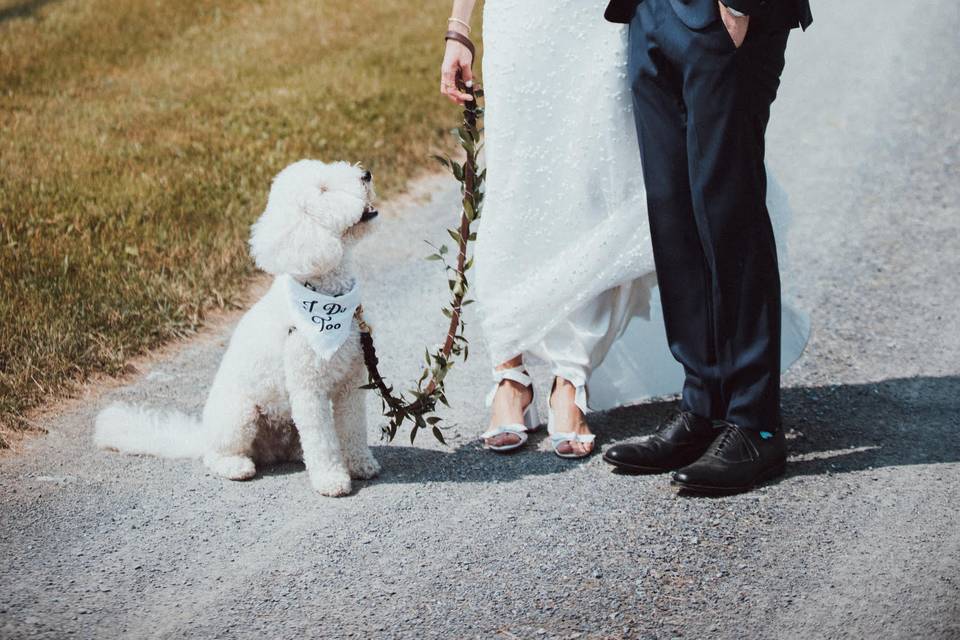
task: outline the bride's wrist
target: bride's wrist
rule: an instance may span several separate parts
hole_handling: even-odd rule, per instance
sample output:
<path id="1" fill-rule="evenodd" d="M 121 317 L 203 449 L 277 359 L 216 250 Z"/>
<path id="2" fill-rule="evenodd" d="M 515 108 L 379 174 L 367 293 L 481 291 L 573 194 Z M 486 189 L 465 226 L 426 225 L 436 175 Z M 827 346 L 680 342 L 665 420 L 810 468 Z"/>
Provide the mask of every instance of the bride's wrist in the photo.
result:
<path id="1" fill-rule="evenodd" d="M 447 30 L 450 31 L 455 31 L 462 34 L 462 35 L 469 36 L 472 30 L 468 22 L 459 18 L 453 17 L 448 19 Z"/>
<path id="2" fill-rule="evenodd" d="M 456 42 L 465 47 L 470 54 L 472 59 L 476 57 L 476 49 L 474 44 L 467 34 L 466 35 L 457 31 L 448 30 L 445 34 L 445 39 L 448 43 L 452 41 Z"/>

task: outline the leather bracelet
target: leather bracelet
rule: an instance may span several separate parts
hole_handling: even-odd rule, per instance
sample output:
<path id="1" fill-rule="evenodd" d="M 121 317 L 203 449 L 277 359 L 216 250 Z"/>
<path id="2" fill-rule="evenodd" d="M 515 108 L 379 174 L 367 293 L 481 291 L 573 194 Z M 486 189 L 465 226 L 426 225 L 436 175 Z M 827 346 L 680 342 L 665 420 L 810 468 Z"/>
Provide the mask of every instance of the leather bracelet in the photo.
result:
<path id="1" fill-rule="evenodd" d="M 453 40 L 465 46 L 470 52 L 472 57 L 476 58 L 476 52 L 474 43 L 467 36 L 456 31 L 451 30 L 446 32 L 444 41 Z"/>

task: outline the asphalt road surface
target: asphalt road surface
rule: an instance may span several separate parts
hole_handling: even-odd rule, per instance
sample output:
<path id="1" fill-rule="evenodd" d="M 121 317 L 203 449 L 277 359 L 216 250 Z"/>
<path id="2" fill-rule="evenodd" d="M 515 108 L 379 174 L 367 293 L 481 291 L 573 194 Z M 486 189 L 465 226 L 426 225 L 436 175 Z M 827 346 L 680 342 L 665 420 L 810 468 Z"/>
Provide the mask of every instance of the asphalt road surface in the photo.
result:
<path id="1" fill-rule="evenodd" d="M 347 498 L 329 500 L 311 492 L 301 464 L 278 466 L 243 484 L 210 477 L 199 462 L 121 456 L 96 450 L 91 443 L 93 418 L 103 403 L 120 398 L 199 411 L 228 333 L 192 342 L 127 385 L 48 421 L 49 433 L 0 463 L 0 638 L 112 637 L 205 638 L 379 637 L 400 638 L 960 638 L 960 230 L 960 6 L 953 0 L 916 3 L 847 0 L 815 3 L 816 22 L 811 32 L 794 34 L 769 136 L 769 164 L 790 192 L 795 211 L 791 261 L 799 300 L 811 311 L 814 333 L 805 357 L 785 376 L 784 409 L 791 458 L 785 479 L 749 494 L 719 499 L 679 498 L 663 478 L 616 475 L 596 456 L 583 464 L 557 459 L 542 440 L 516 456 L 496 457 L 479 449 L 473 437 L 483 428 L 488 366 L 477 335 L 470 362 L 451 373 L 448 421 L 457 425 L 446 449 L 422 434 L 415 443 L 376 444 L 385 472 Z M 422 347 L 440 337 L 445 286 L 419 238 L 438 238 L 457 215 L 453 185 L 439 189 L 432 203 L 389 213 L 360 251 L 367 306 L 373 313 L 386 373 L 397 382 L 413 380 Z M 669 412 L 671 402 L 654 402 L 590 417 L 601 446 L 649 432 Z"/>

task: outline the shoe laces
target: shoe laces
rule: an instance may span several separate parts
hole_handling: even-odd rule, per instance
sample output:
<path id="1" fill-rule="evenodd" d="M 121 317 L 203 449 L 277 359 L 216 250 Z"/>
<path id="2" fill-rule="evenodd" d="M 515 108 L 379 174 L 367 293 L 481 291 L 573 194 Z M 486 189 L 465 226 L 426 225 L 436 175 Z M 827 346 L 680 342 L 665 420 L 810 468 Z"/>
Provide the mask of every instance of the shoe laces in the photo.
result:
<path id="1" fill-rule="evenodd" d="M 740 427 L 730 422 L 722 421 L 724 430 L 715 442 L 711 451 L 712 454 L 718 456 L 735 443 L 739 443 L 748 451 L 751 458 L 756 458 L 758 453 L 752 443 L 748 440 Z"/>

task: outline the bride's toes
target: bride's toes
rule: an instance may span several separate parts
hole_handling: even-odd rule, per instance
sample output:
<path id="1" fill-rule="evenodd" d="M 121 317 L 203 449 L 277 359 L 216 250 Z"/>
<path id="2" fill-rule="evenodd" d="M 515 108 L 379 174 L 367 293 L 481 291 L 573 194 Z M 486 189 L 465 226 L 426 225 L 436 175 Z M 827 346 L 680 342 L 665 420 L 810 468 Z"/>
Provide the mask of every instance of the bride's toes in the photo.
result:
<path id="1" fill-rule="evenodd" d="M 515 446 L 520 444 L 521 439 L 518 435 L 510 433 L 503 433 L 486 439 L 485 440 L 486 445 L 494 447 Z"/>
<path id="2" fill-rule="evenodd" d="M 583 456 L 587 455 L 590 451 L 590 447 L 586 444 L 581 442 L 571 442 L 571 448 L 572 452 L 578 456 Z"/>

